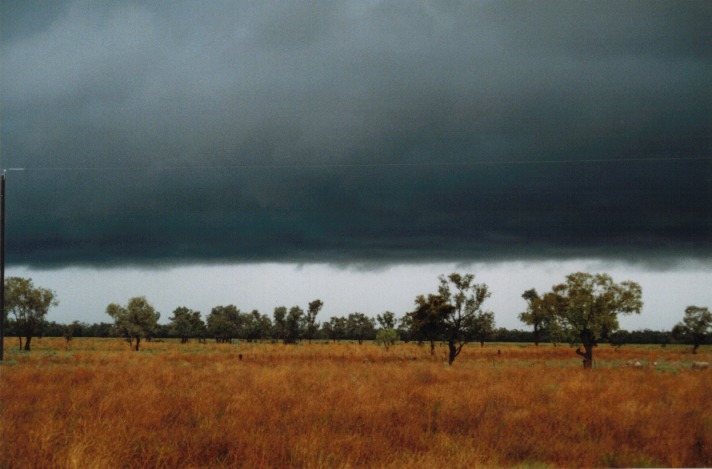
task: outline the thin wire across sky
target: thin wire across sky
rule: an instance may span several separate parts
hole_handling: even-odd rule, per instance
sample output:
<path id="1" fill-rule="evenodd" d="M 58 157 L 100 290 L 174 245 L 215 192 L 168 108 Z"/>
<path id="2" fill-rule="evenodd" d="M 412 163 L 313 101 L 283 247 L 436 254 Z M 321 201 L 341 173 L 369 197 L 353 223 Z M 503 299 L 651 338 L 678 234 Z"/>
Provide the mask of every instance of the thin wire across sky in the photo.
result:
<path id="1" fill-rule="evenodd" d="M 7 168 L 2 171 L 118 171 L 136 169 L 169 170 L 205 170 L 228 169 L 311 169 L 334 168 L 371 168 L 426 167 L 452 167 L 540 165 L 573 164 L 622 163 L 641 163 L 671 161 L 712 161 L 712 156 L 700 157 L 658 157 L 636 158 L 609 158 L 575 159 L 525 160 L 495 160 L 452 162 L 404 162 L 390 163 L 386 162 L 376 163 L 304 163 L 282 164 L 260 164 L 254 163 L 215 165 L 135 165 L 130 167 L 124 166 L 48 166 Z"/>

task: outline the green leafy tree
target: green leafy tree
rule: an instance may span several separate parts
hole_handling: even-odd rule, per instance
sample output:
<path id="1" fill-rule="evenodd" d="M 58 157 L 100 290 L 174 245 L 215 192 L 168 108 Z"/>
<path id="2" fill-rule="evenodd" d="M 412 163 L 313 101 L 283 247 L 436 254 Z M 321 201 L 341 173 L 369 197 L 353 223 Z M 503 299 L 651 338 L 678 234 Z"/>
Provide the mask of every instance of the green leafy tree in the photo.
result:
<path id="1" fill-rule="evenodd" d="M 239 309 L 233 305 L 217 306 L 213 308 L 207 318 L 207 326 L 208 334 L 215 339 L 216 343 L 232 343 L 232 339 L 241 337 L 243 332 L 243 318 Z"/>
<path id="2" fill-rule="evenodd" d="M 712 330 L 712 314 L 707 307 L 689 306 L 685 310 L 685 314 L 682 322 L 675 325 L 672 331 L 672 337 L 676 340 L 694 345 L 691 353 L 696 354 L 699 347 L 705 340 L 707 336 Z"/>
<path id="3" fill-rule="evenodd" d="M 427 297 L 420 295 L 416 297 L 415 302 L 416 308 L 411 312 L 407 313 L 409 326 L 413 337 L 420 342 L 427 341 L 430 343 L 431 356 L 435 354 L 435 342 L 443 337 L 444 331 L 444 318 L 449 315 L 454 311 L 454 307 L 444 298 L 440 295 L 429 294 Z"/>
<path id="4" fill-rule="evenodd" d="M 331 317 L 329 322 L 323 324 L 322 328 L 327 337 L 335 343 L 346 338 L 347 334 L 347 319 L 343 317 Z"/>
<path id="5" fill-rule="evenodd" d="M 573 328 L 569 327 L 557 312 L 563 307 L 562 300 L 560 296 L 553 292 L 549 292 L 540 297 L 540 306 L 546 316 L 544 324 L 544 331 L 548 340 L 556 347 L 560 343 L 575 343 L 579 338 L 577 331 Z"/>
<path id="6" fill-rule="evenodd" d="M 383 329 L 394 329 L 395 331 L 396 325 L 396 319 L 395 314 L 389 311 L 385 311 L 382 315 L 376 315 L 376 319 L 379 325 Z"/>
<path id="7" fill-rule="evenodd" d="M 204 336 L 206 326 L 201 317 L 201 313 L 185 307 L 178 307 L 173 311 L 173 315 L 169 320 L 169 327 L 170 335 L 181 338 L 181 343 L 188 343 L 191 338 L 199 338 Z"/>
<path id="8" fill-rule="evenodd" d="M 383 345 L 387 352 L 390 348 L 390 347 L 396 344 L 399 339 L 397 332 L 392 328 L 382 328 L 377 331 L 376 336 L 376 341 L 378 345 Z"/>
<path id="9" fill-rule="evenodd" d="M 441 315 L 442 325 L 449 349 L 448 363 L 451 365 L 469 339 L 474 338 L 482 344 L 494 332 L 494 313 L 482 311 L 482 304 L 491 294 L 487 285 L 474 283 L 475 276 L 471 274 L 462 275 L 458 273 L 452 273 L 448 277 L 440 276 L 439 295 L 453 307 L 443 311 L 447 314 Z"/>
<path id="10" fill-rule="evenodd" d="M 125 337 L 132 347 L 134 339 L 136 341 L 135 350 L 139 350 L 141 339 L 152 336 L 157 328 L 158 322 L 160 315 L 150 304 L 145 297 L 135 297 L 130 299 L 127 306 L 125 307 L 113 303 L 107 306 L 106 312 L 114 321 L 113 334 L 120 336 Z"/>
<path id="11" fill-rule="evenodd" d="M 64 326 L 62 335 L 65 339 L 67 343 L 71 342 L 75 336 L 82 331 L 82 324 L 75 320 L 70 324 Z"/>
<path id="12" fill-rule="evenodd" d="M 250 313 L 244 315 L 245 338 L 248 342 L 257 341 L 269 337 L 272 329 L 272 322 L 268 316 L 264 314 L 260 314 L 258 310 L 254 310 Z"/>
<path id="13" fill-rule="evenodd" d="M 395 329 L 400 339 L 407 343 L 413 340 L 418 340 L 418 333 L 415 327 L 412 316 L 407 313 L 397 321 L 397 326 Z"/>
<path id="14" fill-rule="evenodd" d="M 20 350 L 23 348 L 22 340 L 23 334 L 25 338 L 24 350 L 31 351 L 31 339 L 41 334 L 43 326 L 46 322 L 45 318 L 51 306 L 57 306 L 56 294 L 51 290 L 34 286 L 32 279 L 17 277 L 10 277 L 5 280 L 5 290 L 4 301 L 5 315 L 12 315 L 14 319 L 14 325 L 18 337 Z"/>
<path id="15" fill-rule="evenodd" d="M 349 314 L 346 320 L 347 335 L 350 339 L 357 340 L 360 346 L 364 340 L 373 339 L 375 335 L 375 325 L 373 320 L 362 313 L 357 312 Z"/>
<path id="16" fill-rule="evenodd" d="M 316 317 L 318 313 L 319 313 L 323 306 L 323 302 L 318 299 L 309 303 L 309 306 L 305 318 L 305 325 L 304 336 L 308 340 L 310 344 L 317 332 L 320 326 L 316 322 Z"/>
<path id="17" fill-rule="evenodd" d="M 528 303 L 527 311 L 520 313 L 519 318 L 523 323 L 533 327 L 533 337 L 535 346 L 538 346 L 544 335 L 544 332 L 549 316 L 543 301 L 540 297 L 535 289 L 531 289 L 524 292 L 521 297 Z"/>
<path id="18" fill-rule="evenodd" d="M 107 322 L 99 322 L 101 323 L 90 324 L 86 326 L 84 334 L 85 337 L 111 337 L 113 333 L 114 328 L 112 324 Z"/>
<path id="19" fill-rule="evenodd" d="M 333 333 L 332 326 L 330 322 L 331 321 L 328 321 L 321 324 L 320 333 L 321 336 L 327 338 L 328 340 L 332 340 L 336 341 L 333 337 Z"/>
<path id="20" fill-rule="evenodd" d="M 286 320 L 287 312 L 287 308 L 283 306 L 279 306 L 274 309 L 273 314 L 273 336 L 275 339 L 283 341 L 285 344 L 287 341 L 287 325 Z"/>
<path id="21" fill-rule="evenodd" d="M 304 311 L 298 306 L 294 306 L 290 308 L 286 318 L 286 334 L 285 343 L 297 343 L 303 337 L 305 329 L 305 318 Z"/>
<path id="22" fill-rule="evenodd" d="M 484 342 L 491 339 L 495 331 L 495 324 L 494 313 L 489 311 L 480 311 L 475 314 L 467 324 L 466 333 L 467 338 L 480 343 L 481 347 L 484 347 Z"/>
<path id="23" fill-rule="evenodd" d="M 395 329 L 396 325 L 396 319 L 395 314 L 389 311 L 385 311 L 382 315 L 377 315 L 376 319 L 380 327 L 376 334 L 376 340 L 377 344 L 383 345 L 387 352 L 399 339 L 399 335 Z"/>
<path id="24" fill-rule="evenodd" d="M 586 370 L 593 367 L 593 348 L 597 346 L 601 339 L 605 339 L 619 328 L 618 314 L 639 314 L 642 308 L 642 291 L 640 285 L 631 281 L 615 283 L 608 274 L 593 274 L 579 272 L 570 274 L 566 278 L 566 282 L 553 287 L 551 294 L 547 296 L 547 301 L 552 309 L 553 315 L 565 335 L 572 337 L 576 336 L 585 350 L 577 348 L 576 353 L 583 358 L 583 365 Z"/>
<path id="25" fill-rule="evenodd" d="M 470 274 L 463 275 L 458 273 L 453 273 L 446 277 L 439 276 L 440 283 L 437 294 L 431 294 L 426 297 L 422 295 L 416 297 L 416 309 L 406 315 L 410 318 L 410 324 L 419 339 L 425 338 L 431 342 L 431 354 L 434 354 L 435 341 L 443 337 L 448 343 L 448 363 L 451 365 L 469 340 L 475 339 L 483 343 L 494 331 L 494 314 L 482 310 L 483 303 L 490 295 L 488 285 L 474 283 L 474 275 Z"/>

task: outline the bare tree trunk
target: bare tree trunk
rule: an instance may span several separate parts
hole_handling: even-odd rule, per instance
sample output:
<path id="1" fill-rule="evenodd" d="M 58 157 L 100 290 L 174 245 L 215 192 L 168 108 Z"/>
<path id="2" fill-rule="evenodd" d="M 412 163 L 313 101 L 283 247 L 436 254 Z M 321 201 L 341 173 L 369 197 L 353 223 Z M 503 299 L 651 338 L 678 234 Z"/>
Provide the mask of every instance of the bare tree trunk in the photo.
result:
<path id="1" fill-rule="evenodd" d="M 23 348 L 23 344 L 22 337 L 20 336 L 18 336 L 19 344 L 19 350 L 22 350 Z"/>
<path id="2" fill-rule="evenodd" d="M 30 345 L 32 337 L 33 336 L 27 336 L 25 342 L 24 350 L 26 351 L 30 351 L 31 350 Z"/>
<path id="3" fill-rule="evenodd" d="M 583 369 L 592 369 L 592 346 L 588 346 L 584 345 L 584 352 L 581 352 L 580 348 L 577 348 L 576 353 L 582 357 L 583 357 Z"/>
<path id="4" fill-rule="evenodd" d="M 582 344 L 584 347 L 584 353 L 578 348 L 576 349 L 576 353 L 583 358 L 583 369 L 591 369 L 593 360 L 592 358 L 593 352 L 593 348 L 596 344 L 596 340 L 592 332 L 588 329 L 581 330 L 580 336 Z"/>
<path id="5" fill-rule="evenodd" d="M 431 347 L 430 348 L 431 352 L 431 356 L 434 356 L 435 354 L 435 342 L 436 341 L 432 340 L 430 342 Z"/>
<path id="6" fill-rule="evenodd" d="M 459 353 L 454 340 L 450 339 L 448 342 L 449 353 L 448 360 L 448 365 L 450 365 L 450 367 Z"/>
<path id="7" fill-rule="evenodd" d="M 137 336 L 136 339 L 136 346 L 135 351 L 139 351 L 140 340 L 141 340 L 140 336 Z"/>

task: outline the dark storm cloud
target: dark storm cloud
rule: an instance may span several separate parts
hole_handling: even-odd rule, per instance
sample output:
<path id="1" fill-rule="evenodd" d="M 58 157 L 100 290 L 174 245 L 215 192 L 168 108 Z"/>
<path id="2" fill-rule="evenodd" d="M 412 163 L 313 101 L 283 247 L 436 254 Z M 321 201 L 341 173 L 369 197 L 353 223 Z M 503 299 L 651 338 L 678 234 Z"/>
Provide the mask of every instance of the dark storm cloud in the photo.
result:
<path id="1" fill-rule="evenodd" d="M 590 256 L 656 260 L 712 256 L 712 91 L 712 9 L 707 2 L 459 2 L 453 1 L 167 2 L 42 2 L 2 2 L 2 166 L 30 168 L 8 176 L 8 257 L 11 263 L 49 265 L 255 260 L 358 262 Z"/>

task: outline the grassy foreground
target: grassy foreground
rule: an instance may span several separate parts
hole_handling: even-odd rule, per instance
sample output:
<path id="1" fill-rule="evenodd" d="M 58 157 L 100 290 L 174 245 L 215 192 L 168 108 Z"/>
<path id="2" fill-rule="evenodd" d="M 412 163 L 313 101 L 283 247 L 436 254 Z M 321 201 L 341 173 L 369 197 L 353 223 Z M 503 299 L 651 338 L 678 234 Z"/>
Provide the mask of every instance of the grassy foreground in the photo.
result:
<path id="1" fill-rule="evenodd" d="M 6 340 L 6 360 L 0 367 L 0 467 L 330 467 L 523 467 L 712 466 L 712 370 L 690 370 L 692 360 L 710 360 L 712 353 L 707 347 L 695 356 L 680 348 L 600 346 L 595 353 L 597 368 L 586 373 L 570 347 L 495 345 L 466 347 L 451 368 L 443 364 L 445 347 L 432 358 L 427 347 L 400 344 L 388 352 L 371 344 L 319 344 L 291 346 L 243 343 L 238 345 L 147 343 L 142 352 L 131 352 L 124 341 L 108 339 L 75 339 L 68 347 L 62 339 L 39 339 L 31 353 L 18 353 L 10 340 Z M 628 360 L 639 360 L 641 368 L 626 366 Z"/>

